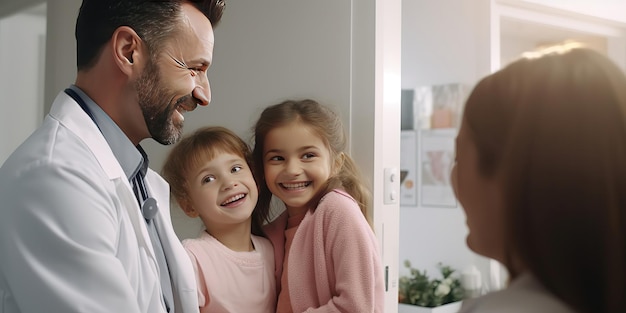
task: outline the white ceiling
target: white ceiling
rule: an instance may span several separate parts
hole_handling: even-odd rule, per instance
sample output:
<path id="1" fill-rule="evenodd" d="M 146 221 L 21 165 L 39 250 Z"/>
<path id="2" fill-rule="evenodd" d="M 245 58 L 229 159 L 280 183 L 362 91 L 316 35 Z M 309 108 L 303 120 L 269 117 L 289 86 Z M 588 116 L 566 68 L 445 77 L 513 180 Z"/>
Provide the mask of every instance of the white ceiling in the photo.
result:
<path id="1" fill-rule="evenodd" d="M 584 33 L 561 28 L 524 21 L 508 18 L 503 18 L 500 25 L 501 29 L 501 37 L 517 38 L 525 40 L 531 40 L 538 43 L 549 42 L 559 42 L 567 38 L 574 39 L 582 39 L 595 36 Z"/>
<path id="2" fill-rule="evenodd" d="M 502 18 L 500 24 L 501 38 L 501 64 L 504 65 L 520 57 L 523 53 L 536 50 L 541 47 L 549 46 L 571 40 L 579 42 L 585 46 L 603 53 L 607 53 L 607 39 L 604 37 L 583 32 L 525 21 L 509 18 Z"/>

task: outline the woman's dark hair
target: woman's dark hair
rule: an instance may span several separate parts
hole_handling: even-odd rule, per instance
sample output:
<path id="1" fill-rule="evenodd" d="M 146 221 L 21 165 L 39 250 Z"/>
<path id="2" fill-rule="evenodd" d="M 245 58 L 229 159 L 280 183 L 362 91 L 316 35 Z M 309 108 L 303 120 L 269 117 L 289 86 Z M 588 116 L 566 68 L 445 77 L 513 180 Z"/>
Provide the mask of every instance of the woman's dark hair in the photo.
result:
<path id="1" fill-rule="evenodd" d="M 626 78 L 623 72 L 605 56 L 588 49 L 574 49 L 568 52 L 550 54 L 534 59 L 521 59 L 482 80 L 474 89 L 466 104 L 463 123 L 468 127 L 470 137 L 477 149 L 480 173 L 484 176 L 494 178 L 502 187 L 504 194 L 505 262 L 513 278 L 519 275 L 515 265 L 520 263 L 523 270 L 528 270 L 552 293 L 580 312 L 626 312 Z"/>

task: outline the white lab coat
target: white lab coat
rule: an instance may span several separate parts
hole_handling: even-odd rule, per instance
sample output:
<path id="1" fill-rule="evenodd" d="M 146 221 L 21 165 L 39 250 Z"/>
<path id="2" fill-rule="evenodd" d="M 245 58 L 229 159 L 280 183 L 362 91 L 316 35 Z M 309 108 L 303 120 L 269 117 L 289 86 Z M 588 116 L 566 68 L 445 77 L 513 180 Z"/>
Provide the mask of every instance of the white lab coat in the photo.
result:
<path id="1" fill-rule="evenodd" d="M 162 296 L 153 249 L 144 221 L 128 180 L 104 138 L 94 123 L 75 101 L 62 92 L 57 97 L 43 124 L 14 152 L 0 169 L 0 313 L 89 312 L 162 313 Z M 192 265 L 172 227 L 169 211 L 169 185 L 157 174 L 150 169 L 145 179 L 151 194 L 157 201 L 159 213 L 155 220 L 170 270 L 177 313 L 198 312 L 196 284 Z"/>

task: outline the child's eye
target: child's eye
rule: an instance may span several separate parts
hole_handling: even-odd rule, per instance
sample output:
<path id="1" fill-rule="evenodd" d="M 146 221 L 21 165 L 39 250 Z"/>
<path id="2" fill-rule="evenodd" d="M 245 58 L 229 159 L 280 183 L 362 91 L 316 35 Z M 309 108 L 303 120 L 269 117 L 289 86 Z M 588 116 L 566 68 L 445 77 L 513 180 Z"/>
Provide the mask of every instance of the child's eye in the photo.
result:
<path id="1" fill-rule="evenodd" d="M 215 177 L 213 175 L 209 175 L 207 176 L 202 179 L 202 183 L 205 184 L 211 182 L 215 180 Z"/>
<path id="2" fill-rule="evenodd" d="M 244 168 L 242 167 L 243 166 L 238 165 L 234 166 L 231 170 L 231 173 L 235 173 L 240 171 Z"/>
<path id="3" fill-rule="evenodd" d="M 284 160 L 284 158 L 280 156 L 274 156 L 270 158 L 269 157 L 269 161 L 280 161 Z"/>
<path id="4" fill-rule="evenodd" d="M 316 156 L 314 153 L 306 153 L 301 157 L 304 159 L 308 159 L 312 158 Z"/>

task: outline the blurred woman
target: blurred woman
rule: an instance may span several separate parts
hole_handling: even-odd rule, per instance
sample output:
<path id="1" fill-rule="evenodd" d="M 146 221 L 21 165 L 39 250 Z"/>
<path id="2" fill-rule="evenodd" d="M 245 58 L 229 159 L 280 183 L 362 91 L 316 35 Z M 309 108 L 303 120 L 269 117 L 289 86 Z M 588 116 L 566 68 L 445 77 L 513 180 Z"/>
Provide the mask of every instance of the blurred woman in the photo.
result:
<path id="1" fill-rule="evenodd" d="M 618 67 L 599 53 L 586 49 L 574 49 L 565 52 L 546 54 L 536 58 L 519 60 L 479 82 L 468 99 L 457 139 L 457 156 L 452 178 L 455 193 L 465 211 L 469 230 L 467 244 L 476 253 L 500 261 L 511 275 L 508 288 L 464 303 L 461 312 L 626 312 L 626 77 Z"/>

